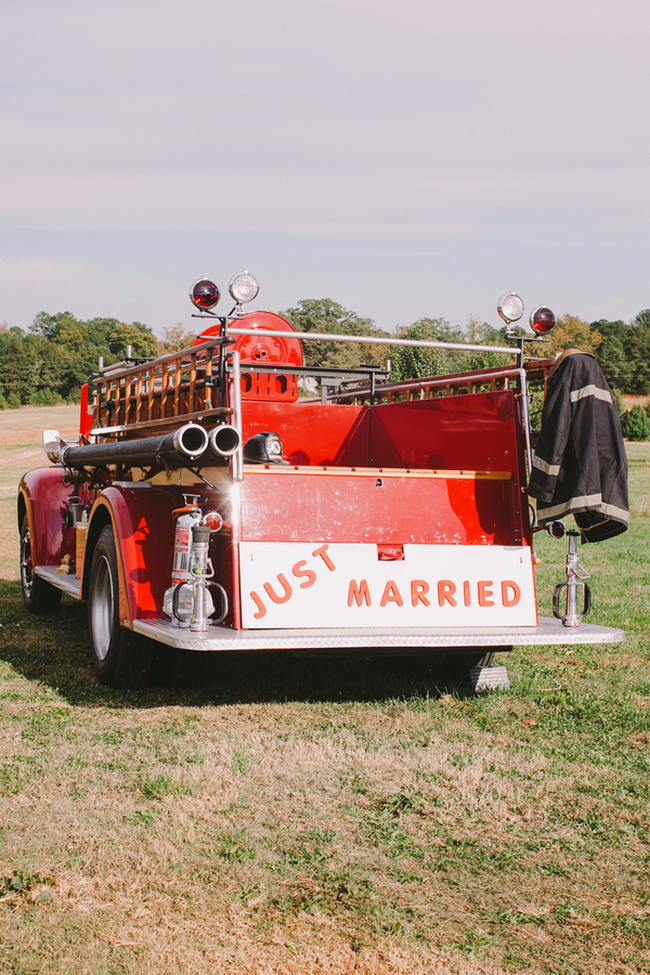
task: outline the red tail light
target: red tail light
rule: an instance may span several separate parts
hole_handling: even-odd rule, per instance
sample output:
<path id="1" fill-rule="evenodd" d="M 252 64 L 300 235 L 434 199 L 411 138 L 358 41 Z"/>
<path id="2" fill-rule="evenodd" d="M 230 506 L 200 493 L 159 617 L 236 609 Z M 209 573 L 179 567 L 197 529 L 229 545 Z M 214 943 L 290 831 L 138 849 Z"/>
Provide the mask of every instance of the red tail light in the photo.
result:
<path id="1" fill-rule="evenodd" d="M 209 310 L 217 304 L 220 298 L 220 292 L 216 285 L 208 279 L 203 278 L 197 281 L 192 287 L 189 295 L 192 302 L 199 310 Z"/>
<path id="2" fill-rule="evenodd" d="M 554 314 L 551 309 L 545 306 L 540 306 L 531 314 L 529 322 L 532 329 L 536 334 L 541 335 L 549 333 L 554 327 L 556 323 L 556 319 Z"/>

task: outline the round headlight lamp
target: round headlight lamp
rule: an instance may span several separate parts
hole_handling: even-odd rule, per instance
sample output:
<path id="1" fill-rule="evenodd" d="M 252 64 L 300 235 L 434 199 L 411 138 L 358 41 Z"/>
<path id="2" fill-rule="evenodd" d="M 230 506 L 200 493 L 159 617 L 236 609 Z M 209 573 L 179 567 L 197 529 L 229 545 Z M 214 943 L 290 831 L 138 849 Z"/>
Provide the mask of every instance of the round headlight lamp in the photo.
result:
<path id="1" fill-rule="evenodd" d="M 190 291 L 189 295 L 192 302 L 199 310 L 209 310 L 217 304 L 220 298 L 220 293 L 218 287 L 213 282 L 206 278 L 202 278 L 195 282 Z"/>
<path id="2" fill-rule="evenodd" d="M 239 304 L 247 303 L 255 299 L 259 291 L 259 284 L 252 274 L 246 269 L 235 274 L 231 279 L 228 286 L 229 292 L 233 299 Z"/>
<path id="3" fill-rule="evenodd" d="M 502 319 L 508 325 L 517 321 L 521 318 L 524 312 L 524 303 L 520 296 L 514 292 L 508 292 L 500 297 L 497 308 L 499 315 Z"/>

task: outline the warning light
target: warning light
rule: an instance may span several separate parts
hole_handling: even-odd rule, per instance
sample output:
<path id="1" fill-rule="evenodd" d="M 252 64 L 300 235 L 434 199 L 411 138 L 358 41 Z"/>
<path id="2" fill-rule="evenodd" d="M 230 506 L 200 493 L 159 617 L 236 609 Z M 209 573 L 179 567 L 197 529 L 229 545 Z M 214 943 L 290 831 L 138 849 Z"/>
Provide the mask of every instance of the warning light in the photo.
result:
<path id="1" fill-rule="evenodd" d="M 218 302 L 220 298 L 220 293 L 218 288 L 213 282 L 206 278 L 202 278 L 195 282 L 190 291 L 189 295 L 192 302 L 199 310 L 208 310 L 214 307 Z"/>
<path id="2" fill-rule="evenodd" d="M 556 319 L 554 314 L 551 309 L 545 306 L 539 306 L 531 315 L 529 321 L 531 328 L 536 334 L 541 335 L 549 333 L 554 327 L 556 323 Z"/>

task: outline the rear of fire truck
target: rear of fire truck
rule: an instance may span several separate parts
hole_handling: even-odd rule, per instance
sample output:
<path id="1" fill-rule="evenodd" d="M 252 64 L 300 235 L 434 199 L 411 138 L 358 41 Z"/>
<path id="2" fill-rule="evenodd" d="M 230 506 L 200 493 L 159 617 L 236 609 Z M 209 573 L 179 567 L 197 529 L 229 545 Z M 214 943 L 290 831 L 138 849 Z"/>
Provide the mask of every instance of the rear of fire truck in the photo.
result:
<path id="1" fill-rule="evenodd" d="M 153 677 L 156 643 L 186 650 L 391 652 L 443 654 L 465 670 L 514 645 L 618 642 L 622 631 L 581 623 L 589 603 L 572 536 L 554 619 L 538 618 L 533 555 L 534 524 L 526 491 L 531 459 L 527 373 L 544 374 L 543 360 L 525 362 L 522 339 L 497 349 L 512 357 L 512 366 L 391 384 L 388 372 L 371 367 L 358 370 L 307 369 L 304 364 L 302 341 L 318 340 L 397 345 L 399 340 L 297 333 L 285 319 L 269 312 L 244 312 L 243 305 L 257 296 L 257 281 L 246 271 L 229 282 L 235 306 L 229 315 L 217 316 L 218 288 L 205 278 L 195 284 L 190 296 L 206 326 L 192 348 L 151 360 L 131 359 L 98 371 L 82 398 L 79 442 L 66 444 L 56 431 L 44 431 L 44 447 L 52 466 L 25 474 L 18 495 L 23 597 L 29 611 L 55 612 L 62 593 L 87 600 L 91 655 L 98 679 L 116 686 Z M 508 294 L 499 309 L 506 322 L 517 320 L 517 295 Z M 530 320 L 541 335 L 554 323 L 545 307 Z M 495 346 L 451 345 L 455 349 L 495 351 Z M 565 526 L 552 521 L 548 531 L 560 538 Z M 317 394 L 301 395 L 307 376 Z M 422 342 L 410 345 L 450 348 L 450 343 Z"/>

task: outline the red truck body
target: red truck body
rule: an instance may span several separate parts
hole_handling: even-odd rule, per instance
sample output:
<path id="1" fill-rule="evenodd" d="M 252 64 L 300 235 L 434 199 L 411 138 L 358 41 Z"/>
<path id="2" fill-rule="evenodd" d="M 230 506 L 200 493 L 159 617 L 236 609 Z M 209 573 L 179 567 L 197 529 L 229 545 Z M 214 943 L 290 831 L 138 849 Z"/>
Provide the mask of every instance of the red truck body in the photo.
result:
<path id="1" fill-rule="evenodd" d="M 401 652 L 459 650 L 474 664 L 490 648 L 509 649 L 513 644 L 617 641 L 621 631 L 583 625 L 578 630 L 538 619 L 532 554 L 533 532 L 526 489 L 529 454 L 525 409 L 525 372 L 521 365 L 400 384 L 347 385 L 326 399 L 299 398 L 303 351 L 287 322 L 279 327 L 287 336 L 264 334 L 278 328 L 278 316 L 251 313 L 208 329 L 194 348 L 149 362 L 128 361 L 95 376 L 91 416 L 82 405 L 80 445 L 63 444 L 50 430 L 48 453 L 55 466 L 28 472 L 20 483 L 18 501 L 23 589 L 28 609 L 51 611 L 61 591 L 89 601 L 91 652 L 99 678 L 110 683 L 124 683 L 138 658 L 133 635 L 188 649 L 400 648 Z M 182 510 L 189 510 L 195 525 L 206 523 L 205 512 L 215 512 L 205 561 L 192 563 L 183 585 L 172 585 Z M 280 455 L 254 457 L 248 450 L 270 435 L 280 444 Z M 198 439 L 197 458 L 172 438 Z M 190 601 L 187 617 L 169 606 L 183 595 Z M 227 448 L 199 449 L 214 438 Z M 212 612 L 199 609 L 210 592 Z M 147 455 L 133 455 L 140 442 Z"/>

